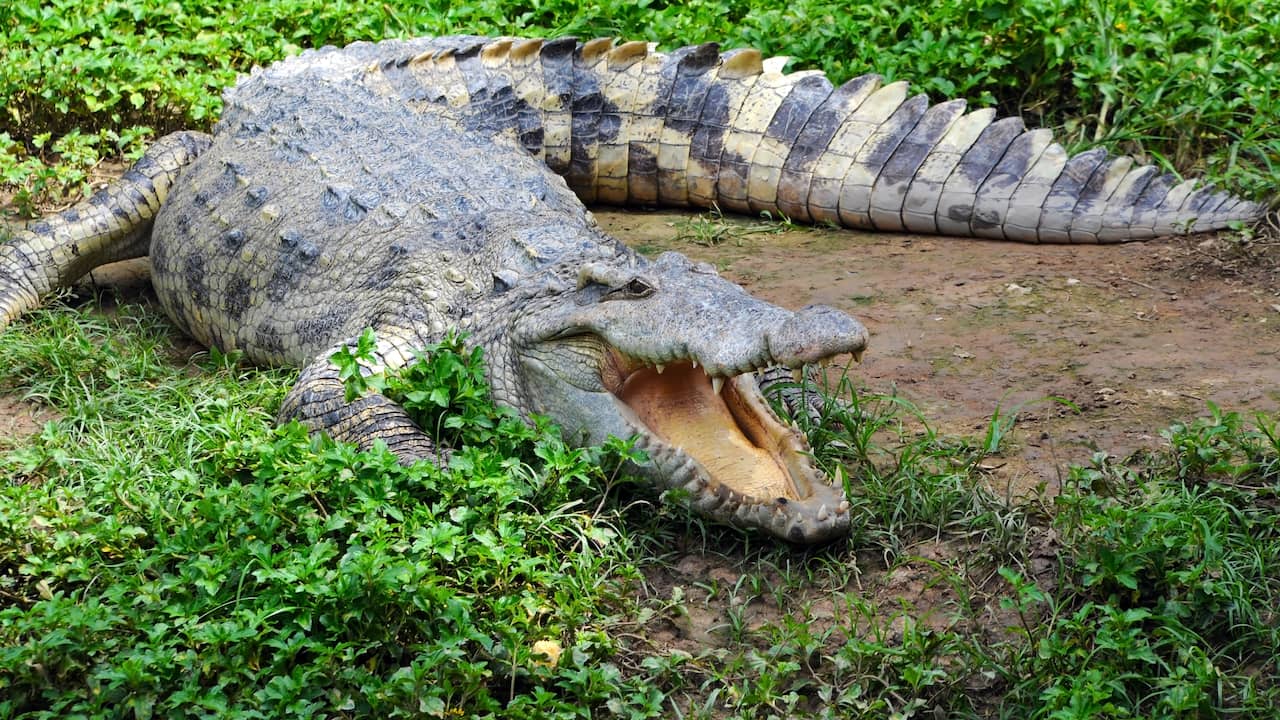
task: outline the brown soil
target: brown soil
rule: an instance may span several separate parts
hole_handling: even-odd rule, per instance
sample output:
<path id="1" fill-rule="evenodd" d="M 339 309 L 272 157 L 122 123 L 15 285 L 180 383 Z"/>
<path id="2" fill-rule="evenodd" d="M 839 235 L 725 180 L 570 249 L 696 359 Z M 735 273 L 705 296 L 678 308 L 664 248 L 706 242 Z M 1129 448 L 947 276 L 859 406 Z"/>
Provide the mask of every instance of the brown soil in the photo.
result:
<path id="1" fill-rule="evenodd" d="M 692 221 L 684 213 L 599 211 L 596 216 L 609 231 L 645 251 L 675 250 L 715 264 L 723 274 L 770 301 L 792 308 L 815 302 L 832 305 L 858 316 L 873 334 L 864 362 L 850 369 L 863 393 L 894 393 L 915 403 L 928 424 L 943 433 L 982 437 L 994 412 L 1017 413 L 1018 422 L 992 466 L 991 483 L 1010 498 L 1057 491 L 1067 463 L 1085 464 L 1096 449 L 1121 457 L 1163 444 L 1162 428 L 1207 413 L 1207 403 L 1249 414 L 1280 409 L 1280 247 L 1271 239 L 1243 250 L 1231 238 L 1200 238 L 1113 246 L 1034 246 L 988 241 L 770 226 L 746 220 Z M 664 653 L 740 647 L 744 640 L 765 649 L 769 635 L 751 631 L 791 616 L 828 636 L 825 649 L 834 653 L 850 629 L 895 645 L 910 622 L 921 628 L 975 632 L 994 640 L 1016 625 L 1017 617 L 998 602 L 1009 590 L 991 568 L 969 562 L 982 550 L 947 539 L 916 543 L 890 566 L 876 553 L 862 552 L 792 556 L 812 579 L 778 605 L 768 592 L 751 592 L 743 577 L 764 577 L 764 588 L 785 586 L 781 574 L 744 548 L 684 547 L 646 573 L 646 594 L 663 602 L 682 597 L 679 609 L 645 626 L 645 647 Z M 1046 592 L 1055 584 L 1060 547 L 1051 529 L 1032 529 L 1027 571 Z M 981 703 L 994 683 L 976 675 L 966 681 L 969 694 Z M 841 604 L 839 591 L 862 600 L 869 617 Z M 966 577 L 965 598 L 945 578 Z M 723 241 L 701 246 L 710 234 Z"/>
<path id="2" fill-rule="evenodd" d="M 911 235 L 891 235 L 807 228 L 778 231 L 761 223 L 729 219 L 719 228 L 727 239 L 713 246 L 696 243 L 686 214 L 601 211 L 596 216 L 609 231 L 646 251 L 675 250 L 710 263 L 757 295 L 789 308 L 814 303 L 833 305 L 862 319 L 873 339 L 863 363 L 850 371 L 866 392 L 898 394 L 914 403 L 933 427 L 944 433 L 981 436 L 995 411 L 1020 418 L 1006 453 L 1005 479 L 1017 486 L 1055 485 L 1064 462 L 1086 463 L 1094 447 L 1121 456 L 1160 444 L 1159 431 L 1174 421 L 1205 414 L 1208 401 L 1230 411 L 1276 411 L 1280 404 L 1280 277 L 1275 254 L 1237 258 L 1225 254 L 1225 242 L 1210 238 L 1103 246 L 1044 246 Z"/>
<path id="3" fill-rule="evenodd" d="M 8 448 L 22 439 L 39 433 L 45 423 L 58 417 L 55 413 L 34 402 L 10 395 L 0 395 L 0 449 Z"/>

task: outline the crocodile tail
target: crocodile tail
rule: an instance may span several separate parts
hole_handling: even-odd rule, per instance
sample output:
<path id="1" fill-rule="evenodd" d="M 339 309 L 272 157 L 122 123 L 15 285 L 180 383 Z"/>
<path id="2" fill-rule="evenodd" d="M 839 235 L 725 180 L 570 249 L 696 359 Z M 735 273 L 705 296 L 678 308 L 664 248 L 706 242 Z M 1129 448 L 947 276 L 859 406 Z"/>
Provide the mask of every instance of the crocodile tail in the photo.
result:
<path id="1" fill-rule="evenodd" d="M 70 209 L 31 222 L 0 245 L 0 330 L 22 314 L 38 306 L 41 298 L 52 290 L 69 285 L 96 267 L 107 263 L 147 255 L 151 222 L 180 169 L 210 145 L 210 136 L 192 132 L 177 132 L 160 139 L 119 179 Z"/>
<path id="2" fill-rule="evenodd" d="M 1027 130 L 1019 118 L 997 119 L 991 108 L 967 112 L 963 99 L 931 104 L 924 94 L 911 95 L 905 82 L 884 83 L 877 75 L 862 76 L 836 87 L 819 71 L 782 72 L 787 58 L 764 58 L 755 50 L 720 51 L 714 43 L 658 53 L 650 43 L 462 37 L 426 40 L 410 54 L 385 62 L 383 71 L 401 94 L 425 106 L 446 105 L 469 129 L 513 134 L 528 151 L 540 157 L 587 202 L 710 207 L 754 214 L 768 212 L 800 220 L 858 228 L 974 236 L 1033 242 L 1117 242 L 1222 228 L 1235 221 L 1256 222 L 1266 207 L 1097 149 L 1070 156 L 1046 129 Z"/>

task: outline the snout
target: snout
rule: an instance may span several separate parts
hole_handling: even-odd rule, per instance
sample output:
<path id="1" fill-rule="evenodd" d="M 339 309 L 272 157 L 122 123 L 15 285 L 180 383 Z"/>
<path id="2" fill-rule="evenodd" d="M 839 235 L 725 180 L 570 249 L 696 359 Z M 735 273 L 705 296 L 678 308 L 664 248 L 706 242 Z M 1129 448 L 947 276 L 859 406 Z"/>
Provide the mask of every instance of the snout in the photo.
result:
<path id="1" fill-rule="evenodd" d="M 771 355 L 777 364 L 793 367 L 816 362 L 838 354 L 853 354 L 856 360 L 860 358 L 869 341 L 869 335 L 865 327 L 853 317 L 832 307 L 819 305 L 810 305 L 799 310 L 765 333 Z"/>

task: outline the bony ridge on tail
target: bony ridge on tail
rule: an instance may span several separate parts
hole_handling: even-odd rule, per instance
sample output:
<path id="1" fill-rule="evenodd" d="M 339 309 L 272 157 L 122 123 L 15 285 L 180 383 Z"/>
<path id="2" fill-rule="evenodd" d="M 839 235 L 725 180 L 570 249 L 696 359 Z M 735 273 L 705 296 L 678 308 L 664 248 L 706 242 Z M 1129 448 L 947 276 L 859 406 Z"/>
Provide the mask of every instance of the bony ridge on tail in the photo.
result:
<path id="1" fill-rule="evenodd" d="M 815 466 L 802 433 L 772 412 L 761 391 L 794 370 L 866 349 L 868 334 L 859 321 L 830 307 L 778 308 L 674 252 L 649 261 L 601 232 L 581 203 L 708 206 L 855 227 L 1055 242 L 1110 242 L 1219 228 L 1260 218 L 1263 207 L 1094 150 L 1070 158 L 1048 133 L 951 100 L 938 104 L 869 75 L 835 87 L 818 72 L 782 73 L 783 60 L 709 44 L 660 53 L 647 43 L 452 36 L 315 49 L 255 72 L 224 93 L 225 111 L 213 134 L 179 133 L 160 139 L 124 177 L 75 208 L 33 223 L 0 248 L 0 327 L 38 304 L 40 297 L 106 262 L 149 254 L 158 298 L 174 322 L 198 340 L 257 362 L 302 367 L 280 415 L 365 448 L 380 440 L 407 462 L 437 456 L 435 444 L 400 407 L 376 393 L 348 401 L 332 355 L 373 327 L 376 362 L 393 369 L 455 330 L 485 349 L 494 400 L 525 414 L 547 414 L 579 443 L 634 435 L 651 460 L 639 469 L 660 487 L 686 489 L 690 505 L 707 516 L 800 542 L 820 542 L 846 533 L 850 522 L 845 490 Z"/>

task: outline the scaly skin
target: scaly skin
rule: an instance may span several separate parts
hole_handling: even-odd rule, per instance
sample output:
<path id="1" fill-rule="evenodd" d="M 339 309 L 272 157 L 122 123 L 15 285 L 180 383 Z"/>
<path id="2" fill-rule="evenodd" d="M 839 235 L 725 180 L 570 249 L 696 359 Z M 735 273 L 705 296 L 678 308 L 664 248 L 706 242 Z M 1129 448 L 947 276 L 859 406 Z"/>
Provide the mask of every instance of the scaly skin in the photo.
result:
<path id="1" fill-rule="evenodd" d="M 21 314 L 38 306 L 41 298 L 53 290 L 68 285 L 99 265 L 115 261 L 145 256 L 148 250 L 151 221 L 181 169 L 210 144 L 210 137 L 199 133 L 181 132 L 167 136 L 150 147 L 143 157 L 115 183 L 74 208 L 37 220 L 0 245 L 0 331 Z"/>
<path id="2" fill-rule="evenodd" d="M 661 55 L 645 44 L 449 37 L 313 50 L 244 79 L 225 94 L 225 112 L 212 138 L 188 132 L 163 139 L 121 181 L 71 211 L 36 223 L 0 249 L 0 327 L 37 303 L 40 296 L 104 262 L 145 254 L 148 228 L 156 294 L 173 320 L 195 339 L 259 362 L 303 368 L 280 413 L 363 448 L 382 440 L 406 462 L 443 455 L 402 409 L 378 394 L 347 402 L 332 355 L 370 326 L 378 332 L 377 363 L 392 369 L 455 329 L 485 349 L 495 400 L 523 412 L 549 415 L 578 443 L 635 435 L 652 460 L 639 469 L 662 487 L 687 489 L 690 505 L 710 517 L 801 542 L 820 542 L 848 531 L 845 494 L 812 464 L 804 437 L 767 408 L 757 380 L 866 348 L 867 332 L 855 319 L 830 308 L 778 309 L 673 252 L 650 262 L 601 233 L 580 202 L 710 206 L 860 227 L 979 235 L 1031 241 L 1114 241 L 1216 227 L 1262 214 L 1259 205 L 1184 185 L 1096 152 L 1069 158 L 1046 134 L 951 101 L 930 107 L 923 95 L 907 99 L 906 85 L 864 76 L 836 89 L 818 73 L 781 74 L 782 60 L 704 45 Z"/>
<path id="3" fill-rule="evenodd" d="M 603 203 L 711 207 L 755 214 L 766 212 L 856 228 L 985 237 L 1029 242 L 1086 243 L 1127 241 L 1223 228 L 1234 222 L 1256 222 L 1265 212 L 1263 205 L 1234 197 L 1097 150 L 1070 157 L 1046 129 L 1027 130 L 1019 118 L 996 119 L 990 108 L 966 113 L 963 99 L 931 105 L 925 95 L 911 95 L 905 81 L 883 85 L 878 75 L 862 76 L 836 88 L 817 71 L 782 73 L 786 58 L 763 58 L 755 50 L 720 51 L 714 43 L 657 54 L 647 43 L 584 42 L 450 37 L 358 46 L 343 51 L 371 64 L 370 79 L 415 108 L 443 111 L 472 133 L 514 135 L 530 153 L 545 160 L 585 200 Z"/>

